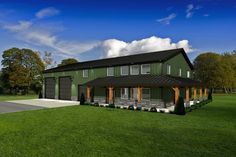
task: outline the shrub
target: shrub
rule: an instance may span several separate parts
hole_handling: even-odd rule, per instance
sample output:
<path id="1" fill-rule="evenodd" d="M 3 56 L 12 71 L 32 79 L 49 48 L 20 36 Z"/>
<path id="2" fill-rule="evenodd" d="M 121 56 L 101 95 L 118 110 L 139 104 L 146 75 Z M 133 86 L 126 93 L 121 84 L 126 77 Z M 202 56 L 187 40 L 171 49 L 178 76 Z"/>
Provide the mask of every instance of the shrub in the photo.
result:
<path id="1" fill-rule="evenodd" d="M 160 110 L 160 113 L 164 113 L 165 111 L 164 110 Z"/>
<path id="2" fill-rule="evenodd" d="M 142 107 L 137 107 L 136 110 L 141 111 L 142 109 Z"/>
<path id="3" fill-rule="evenodd" d="M 151 107 L 150 112 L 157 112 L 157 109 L 155 107 Z"/>
<path id="4" fill-rule="evenodd" d="M 128 108 L 128 110 L 134 110 L 134 106 L 132 105 L 131 104 Z"/>
<path id="5" fill-rule="evenodd" d="M 209 92 L 208 96 L 208 100 L 212 101 L 212 92 Z"/>
<path id="6" fill-rule="evenodd" d="M 115 108 L 115 105 L 114 104 L 110 104 L 107 106 L 105 106 L 111 108 Z"/>
<path id="7" fill-rule="evenodd" d="M 80 101 L 80 105 L 85 105 L 85 97 L 83 92 L 81 95 Z"/>
<path id="8" fill-rule="evenodd" d="M 184 105 L 184 101 L 183 97 L 180 96 L 178 101 L 176 105 L 175 106 L 175 113 L 178 115 L 185 115 L 186 114 Z"/>
<path id="9" fill-rule="evenodd" d="M 43 92 L 39 91 L 39 98 L 40 100 L 43 96 L 42 97 L 42 93 Z"/>
<path id="10" fill-rule="evenodd" d="M 116 106 L 116 108 L 120 109 L 120 106 Z"/>

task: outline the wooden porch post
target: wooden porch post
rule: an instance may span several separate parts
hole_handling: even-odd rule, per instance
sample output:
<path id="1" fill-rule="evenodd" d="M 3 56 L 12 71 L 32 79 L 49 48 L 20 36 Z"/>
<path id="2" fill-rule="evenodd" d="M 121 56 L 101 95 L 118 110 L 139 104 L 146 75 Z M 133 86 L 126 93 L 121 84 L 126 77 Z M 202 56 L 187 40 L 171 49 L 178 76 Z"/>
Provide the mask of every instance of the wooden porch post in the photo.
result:
<path id="1" fill-rule="evenodd" d="M 194 99 L 198 98 L 197 97 L 197 92 L 196 87 L 194 87 L 193 96 Z"/>
<path id="2" fill-rule="evenodd" d="M 204 88 L 204 96 L 207 97 L 207 88 Z"/>
<path id="3" fill-rule="evenodd" d="M 138 103 L 139 102 L 141 102 L 142 96 L 142 87 L 138 87 L 137 96 Z"/>
<path id="4" fill-rule="evenodd" d="M 179 97 L 179 88 L 178 87 L 174 87 L 173 89 L 175 92 L 175 102 L 173 103 L 177 104 Z"/>
<path id="5" fill-rule="evenodd" d="M 188 103 L 189 99 L 189 87 L 186 87 L 186 95 L 185 93 L 186 97 L 186 100 Z"/>
<path id="6" fill-rule="evenodd" d="M 89 86 L 86 88 L 86 91 L 87 101 L 90 100 L 90 90 L 91 90 Z"/>
<path id="7" fill-rule="evenodd" d="M 199 91 L 199 97 L 202 98 L 202 88 L 200 86 Z"/>
<path id="8" fill-rule="evenodd" d="M 113 87 L 109 87 L 108 90 L 109 88 L 109 94 L 108 92 L 109 96 L 108 97 L 109 103 L 113 102 Z"/>

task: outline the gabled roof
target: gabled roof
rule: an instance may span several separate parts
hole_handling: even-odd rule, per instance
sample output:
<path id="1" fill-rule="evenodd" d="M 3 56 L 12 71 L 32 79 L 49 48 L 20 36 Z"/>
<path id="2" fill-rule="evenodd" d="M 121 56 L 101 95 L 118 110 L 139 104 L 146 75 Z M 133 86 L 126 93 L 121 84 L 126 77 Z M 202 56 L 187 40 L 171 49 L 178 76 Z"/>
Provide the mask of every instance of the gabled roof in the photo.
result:
<path id="1" fill-rule="evenodd" d="M 144 53 L 126 56 L 111 58 L 102 59 L 89 61 L 81 62 L 67 65 L 54 68 L 46 70 L 45 69 L 44 73 L 58 72 L 67 71 L 81 70 L 83 69 L 98 68 L 102 67 L 115 66 L 127 65 L 138 64 L 148 63 L 157 62 L 164 62 L 173 57 L 181 53 L 182 53 L 186 61 L 192 70 L 193 68 L 193 66 L 187 56 L 183 48 L 180 49 L 173 49 L 169 50 L 152 52 L 148 53 Z"/>
<path id="2" fill-rule="evenodd" d="M 112 77 L 108 77 L 98 78 L 94 80 L 90 81 L 84 84 L 87 86 L 106 87 L 104 86 L 123 87 L 135 87 L 139 86 L 148 87 L 176 87 L 174 86 L 181 87 L 204 87 L 205 85 L 199 81 L 188 78 L 177 77 L 168 75 L 127 75 L 129 76 Z"/>

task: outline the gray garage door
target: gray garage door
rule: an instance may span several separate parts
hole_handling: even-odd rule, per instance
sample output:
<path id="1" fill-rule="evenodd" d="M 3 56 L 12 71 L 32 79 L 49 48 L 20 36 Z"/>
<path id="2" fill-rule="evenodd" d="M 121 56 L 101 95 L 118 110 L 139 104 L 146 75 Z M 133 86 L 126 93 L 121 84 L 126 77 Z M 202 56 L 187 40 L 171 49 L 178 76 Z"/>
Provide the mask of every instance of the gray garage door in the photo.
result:
<path id="1" fill-rule="evenodd" d="M 55 99 L 55 78 L 45 78 L 45 98 L 54 99 Z"/>
<path id="2" fill-rule="evenodd" d="M 59 80 L 59 99 L 66 100 L 71 100 L 71 78 L 69 77 L 60 77 Z"/>

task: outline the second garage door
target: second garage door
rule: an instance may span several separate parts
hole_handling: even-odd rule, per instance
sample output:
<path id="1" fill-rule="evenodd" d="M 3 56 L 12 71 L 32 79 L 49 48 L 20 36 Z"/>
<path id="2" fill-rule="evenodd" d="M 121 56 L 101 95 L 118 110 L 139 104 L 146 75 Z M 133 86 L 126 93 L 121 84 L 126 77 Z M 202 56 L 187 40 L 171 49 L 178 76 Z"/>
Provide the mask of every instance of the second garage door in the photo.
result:
<path id="1" fill-rule="evenodd" d="M 59 99 L 66 100 L 71 100 L 71 77 L 60 77 L 59 80 Z"/>

